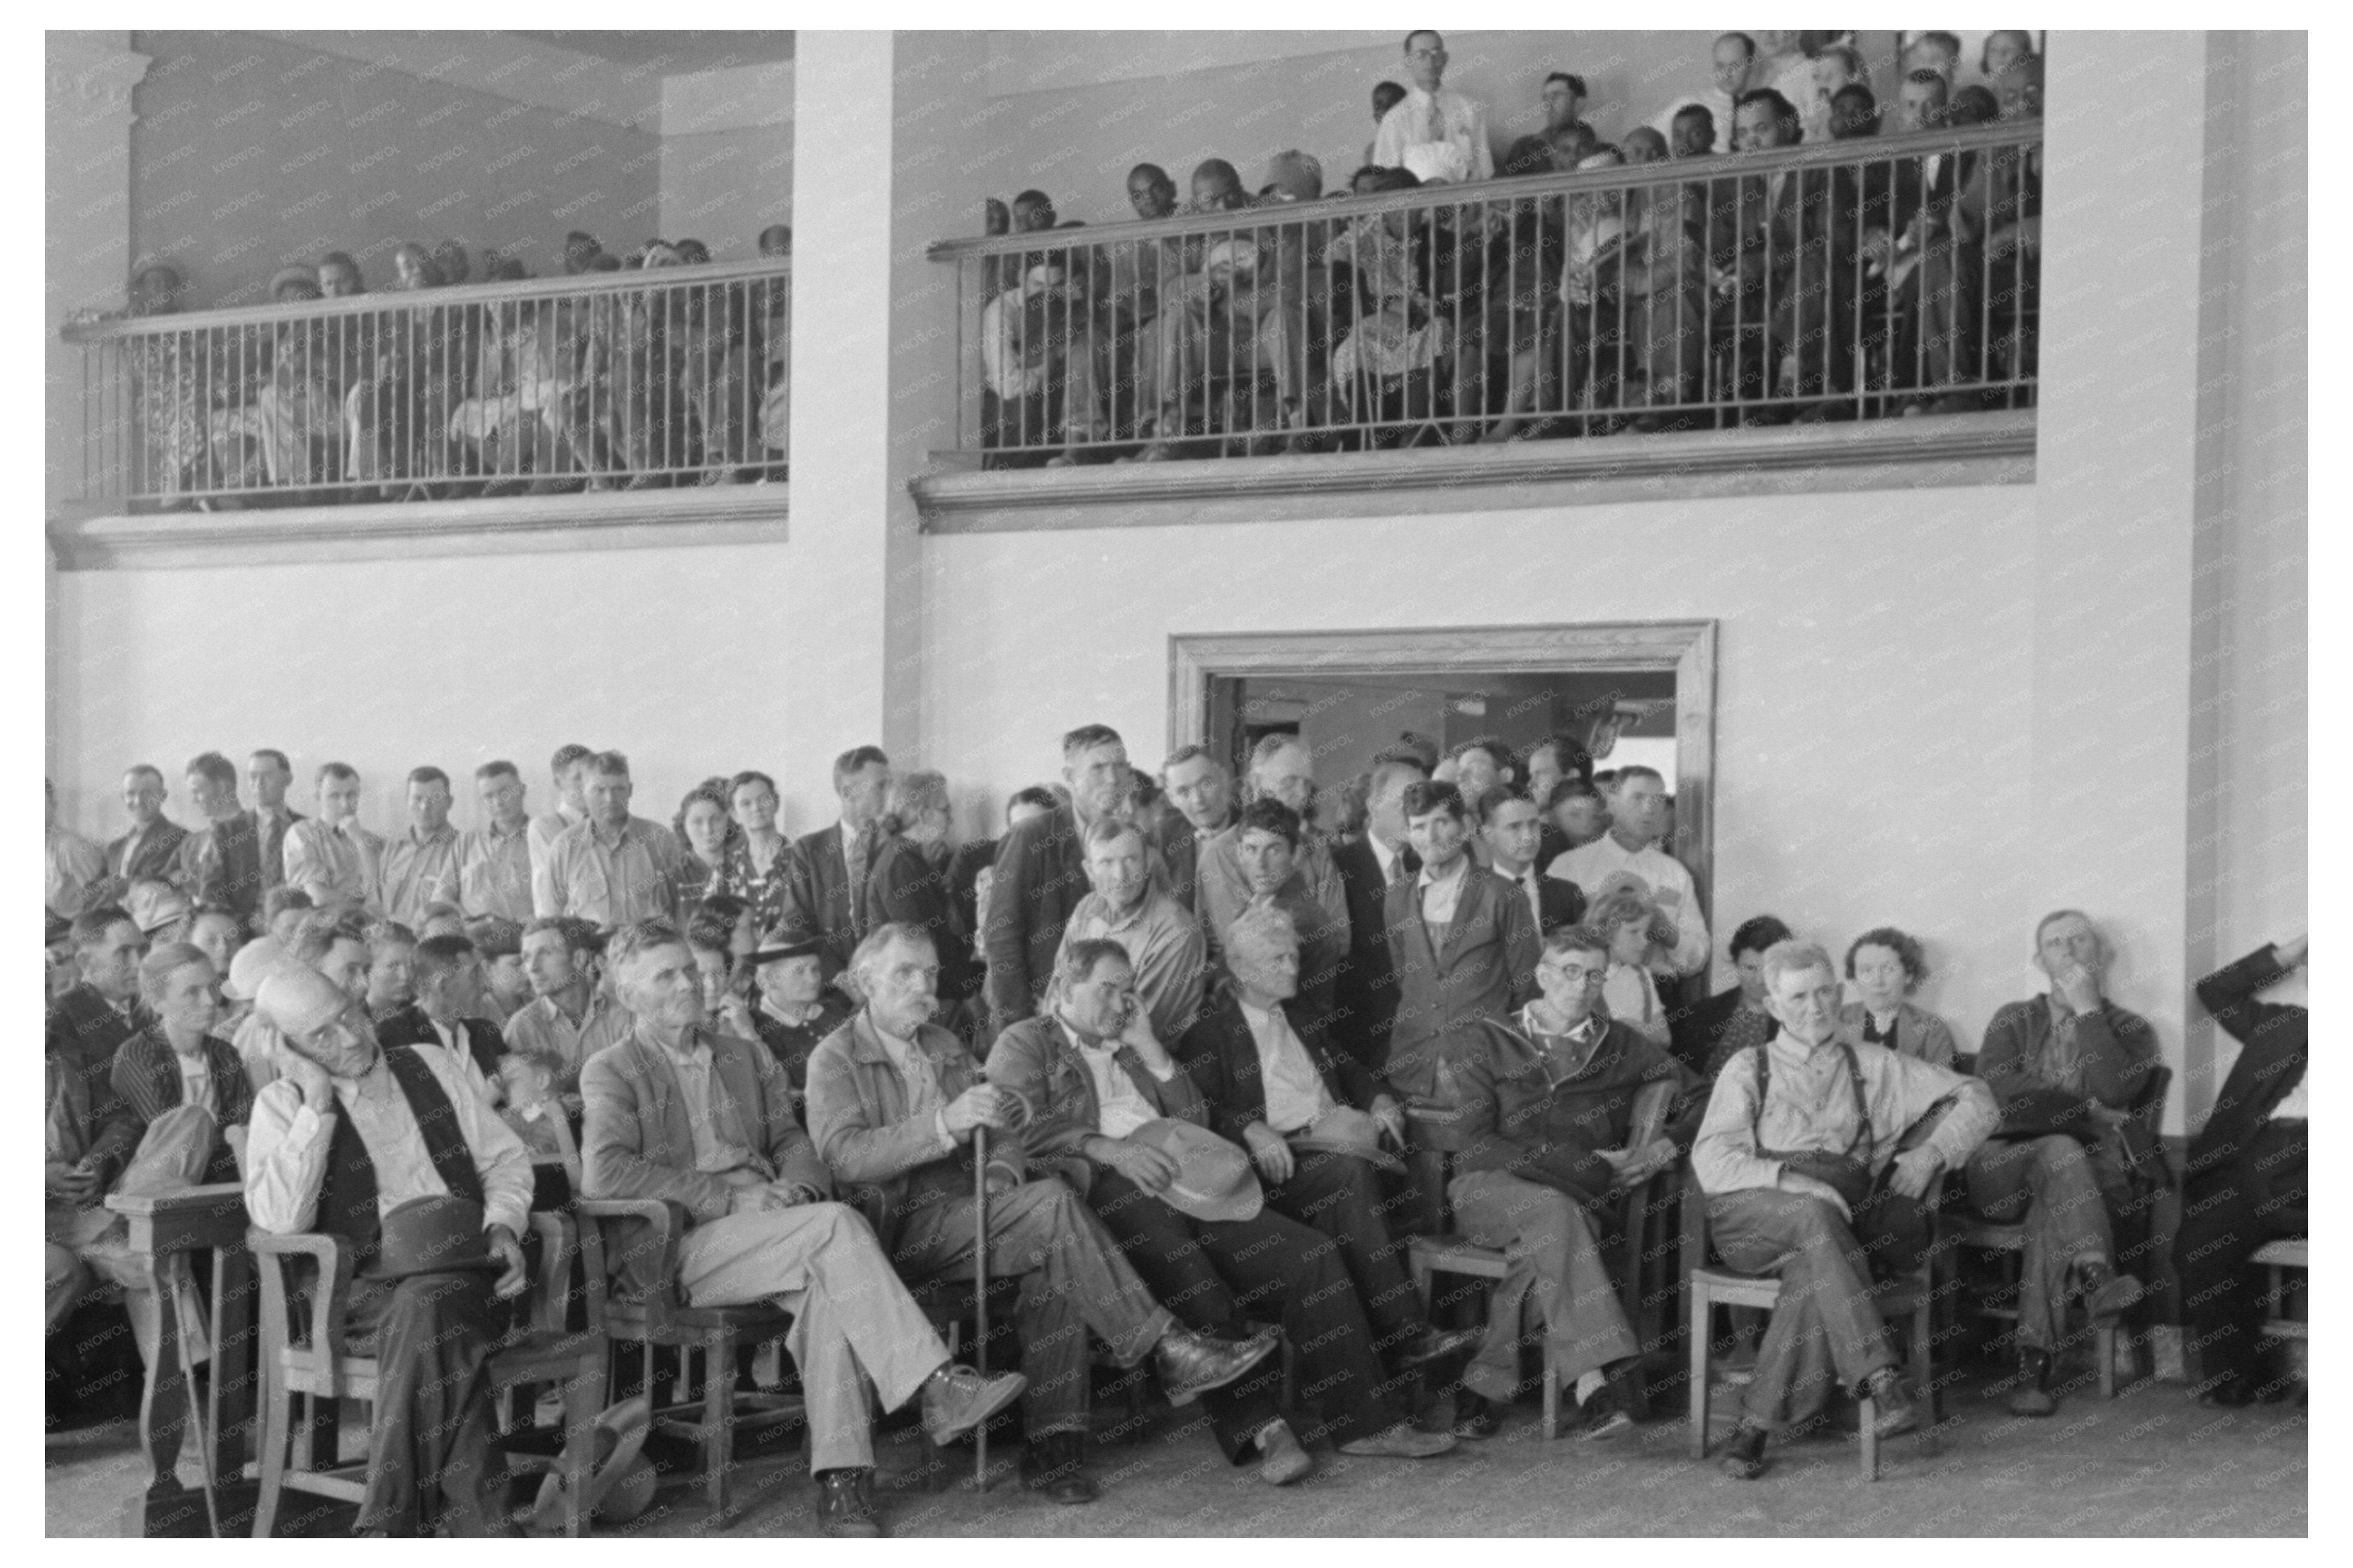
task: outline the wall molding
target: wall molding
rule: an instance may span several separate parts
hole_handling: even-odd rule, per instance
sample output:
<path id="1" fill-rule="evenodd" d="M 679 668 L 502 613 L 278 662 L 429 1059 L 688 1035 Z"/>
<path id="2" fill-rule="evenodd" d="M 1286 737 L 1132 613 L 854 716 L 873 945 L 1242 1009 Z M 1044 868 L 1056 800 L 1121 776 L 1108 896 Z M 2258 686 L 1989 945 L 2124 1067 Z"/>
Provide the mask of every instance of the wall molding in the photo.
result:
<path id="1" fill-rule="evenodd" d="M 2032 483 L 2035 476 L 2035 410 L 1683 434 L 1636 435 L 1370 453 L 1344 453 L 1100 465 L 1002 471 L 946 468 L 972 462 L 974 454 L 941 454 L 942 470 L 917 477 L 910 486 L 928 532 L 952 533 L 1428 514 L 1689 499 Z"/>
<path id="2" fill-rule="evenodd" d="M 787 538 L 787 487 L 781 483 L 567 495 L 287 508 L 235 511 L 127 514 L 84 509 L 51 515 L 47 538 L 61 571 L 147 570 L 751 543 L 783 543 Z"/>

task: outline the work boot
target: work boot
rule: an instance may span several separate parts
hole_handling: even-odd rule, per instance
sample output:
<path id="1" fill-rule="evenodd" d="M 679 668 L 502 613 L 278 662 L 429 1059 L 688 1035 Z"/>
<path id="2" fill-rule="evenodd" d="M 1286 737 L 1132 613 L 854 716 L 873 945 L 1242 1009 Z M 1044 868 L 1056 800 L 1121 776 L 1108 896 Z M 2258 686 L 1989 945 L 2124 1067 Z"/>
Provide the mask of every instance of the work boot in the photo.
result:
<path id="1" fill-rule="evenodd" d="M 2056 1402 L 2049 1388 L 2052 1361 L 2048 1352 L 2038 1349 L 2028 1349 L 2021 1352 L 2019 1380 L 2008 1401 L 2008 1410 L 2011 1415 L 2025 1417 L 2046 1417 L 2055 1413 Z"/>
<path id="2" fill-rule="evenodd" d="M 1890 1436 L 1913 1429 L 1917 1424 L 1917 1411 L 1900 1372 L 1895 1367 L 1883 1367 L 1870 1374 L 1865 1387 L 1877 1407 L 1873 1429 L 1881 1437 Z"/>
<path id="3" fill-rule="evenodd" d="M 1282 1341 L 1278 1330 L 1239 1342 L 1213 1338 L 1173 1325 L 1154 1346 L 1154 1365 L 1172 1407 L 1191 1405 L 1200 1394 L 1230 1384 L 1277 1351 Z"/>
<path id="4" fill-rule="evenodd" d="M 2088 1258 L 2078 1262 L 2075 1270 L 2079 1292 L 2088 1314 L 2096 1321 L 2115 1319 L 2139 1300 L 2144 1288 L 2134 1275 L 2116 1273 L 2107 1259 L 2101 1258 Z"/>
<path id="5" fill-rule="evenodd" d="M 1291 1484 L 1305 1477 L 1312 1470 L 1313 1462 L 1286 1421 L 1277 1419 L 1262 1431 L 1259 1439 L 1260 1459 L 1259 1477 L 1266 1484 L 1278 1487 Z"/>
<path id="6" fill-rule="evenodd" d="M 1395 1370 L 1402 1372 L 1415 1369 L 1476 1348 L 1485 1335 L 1485 1327 L 1444 1330 L 1427 1325 L 1394 1351 L 1391 1359 Z"/>
<path id="7" fill-rule="evenodd" d="M 1767 1434 L 1764 1429 L 1745 1425 L 1736 1428 L 1723 1454 L 1721 1467 L 1725 1473 L 1736 1479 L 1746 1480 L 1758 1479 L 1767 1468 L 1765 1454 Z"/>
<path id="8" fill-rule="evenodd" d="M 1592 1441 L 1611 1438 L 1630 1428 L 1633 1424 L 1632 1416 L 1626 1409 L 1616 1386 L 1606 1381 L 1579 1405 L 1579 1424 L 1575 1436 L 1578 1441 Z"/>
<path id="9" fill-rule="evenodd" d="M 1493 1437 L 1501 1430 L 1502 1419 L 1492 1401 L 1466 1388 L 1460 1388 L 1454 1395 L 1454 1418 L 1451 1430 L 1459 1438 L 1477 1440 Z"/>
<path id="10" fill-rule="evenodd" d="M 817 1510 L 820 1533 L 830 1538 L 880 1538 L 885 1533 L 869 1494 L 860 1483 L 863 1471 L 852 1468 L 828 1470 L 818 1478 L 819 1484 Z"/>
<path id="11" fill-rule="evenodd" d="M 1018 1373 L 987 1376 L 967 1365 L 944 1365 L 922 1386 L 922 1420 L 927 1435 L 934 1445 L 944 1446 L 1012 1405 L 1027 1389 L 1027 1379 Z"/>
<path id="12" fill-rule="evenodd" d="M 1040 1492 L 1058 1504 L 1074 1505 L 1095 1501 L 1100 1490 L 1085 1468 L 1084 1436 L 1075 1432 L 1045 1433 L 1027 1445 L 1020 1467 L 1020 1481 L 1025 1489 Z"/>

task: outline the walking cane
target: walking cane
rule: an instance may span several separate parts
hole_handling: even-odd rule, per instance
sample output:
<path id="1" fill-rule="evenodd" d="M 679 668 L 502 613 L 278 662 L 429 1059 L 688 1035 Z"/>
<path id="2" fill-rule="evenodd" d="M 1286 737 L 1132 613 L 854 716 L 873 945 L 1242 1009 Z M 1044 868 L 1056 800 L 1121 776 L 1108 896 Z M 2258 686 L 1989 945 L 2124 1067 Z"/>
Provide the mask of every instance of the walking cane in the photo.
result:
<path id="1" fill-rule="evenodd" d="M 973 1363 L 977 1371 L 986 1374 L 988 1315 L 987 1294 L 988 1234 L 987 1125 L 975 1125 L 973 1147 L 976 1168 L 975 1284 L 976 1340 Z M 987 1421 L 975 1428 L 976 1454 L 976 1491 L 987 1490 Z"/>

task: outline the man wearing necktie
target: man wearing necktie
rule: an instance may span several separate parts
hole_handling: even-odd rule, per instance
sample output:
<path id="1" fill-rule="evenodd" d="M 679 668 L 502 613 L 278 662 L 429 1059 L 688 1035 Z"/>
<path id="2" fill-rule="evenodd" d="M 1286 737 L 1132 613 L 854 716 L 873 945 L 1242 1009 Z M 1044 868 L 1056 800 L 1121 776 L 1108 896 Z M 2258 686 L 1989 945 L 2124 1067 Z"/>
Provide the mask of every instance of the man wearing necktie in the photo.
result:
<path id="1" fill-rule="evenodd" d="M 1584 917 L 1587 900 L 1576 882 L 1538 871 L 1535 862 L 1543 839 L 1544 817 L 1534 802 L 1503 785 L 1482 794 L 1477 805 L 1493 872 L 1517 886 L 1528 905 L 1540 938 L 1578 922 Z"/>
<path id="2" fill-rule="evenodd" d="M 892 776 L 889 758 L 878 746 L 861 745 L 842 753 L 834 763 L 833 781 L 840 805 L 840 821 L 797 840 L 793 847 L 794 862 L 786 878 L 779 926 L 802 937 L 821 938 L 824 972 L 829 982 L 843 970 L 866 928 L 863 889 L 880 841 L 876 828 Z"/>
<path id="3" fill-rule="evenodd" d="M 1492 179 L 1494 172 L 1482 104 L 1440 86 L 1448 58 L 1440 34 L 1425 28 L 1408 35 L 1403 51 L 1412 84 L 1406 97 L 1383 117 L 1374 142 L 1374 163 L 1379 166 L 1408 168 L 1424 182 L 1456 183 Z"/>
<path id="4" fill-rule="evenodd" d="M 286 804 L 286 795 L 291 781 L 290 763 L 285 752 L 269 747 L 251 752 L 245 774 L 255 797 L 253 811 L 260 835 L 260 859 L 264 891 L 283 883 L 283 846 L 290 829 L 303 817 Z"/>

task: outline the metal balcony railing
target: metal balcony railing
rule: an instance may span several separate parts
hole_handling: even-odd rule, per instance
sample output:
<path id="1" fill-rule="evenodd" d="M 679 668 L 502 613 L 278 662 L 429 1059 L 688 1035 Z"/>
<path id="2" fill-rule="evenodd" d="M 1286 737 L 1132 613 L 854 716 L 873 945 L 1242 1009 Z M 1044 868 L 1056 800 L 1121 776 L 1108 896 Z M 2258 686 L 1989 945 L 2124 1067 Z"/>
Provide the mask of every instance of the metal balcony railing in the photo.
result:
<path id="1" fill-rule="evenodd" d="M 930 257 L 957 269 L 961 311 L 959 447 L 990 467 L 1385 447 L 2021 407 L 2034 401 L 2041 125 L 2026 122 L 1456 185 L 936 244 Z"/>
<path id="2" fill-rule="evenodd" d="M 422 500 L 747 482 L 785 477 L 788 400 L 789 263 L 760 261 L 364 295 L 292 304 L 71 322 L 62 335 L 80 347 L 80 501 L 135 511 Z"/>

